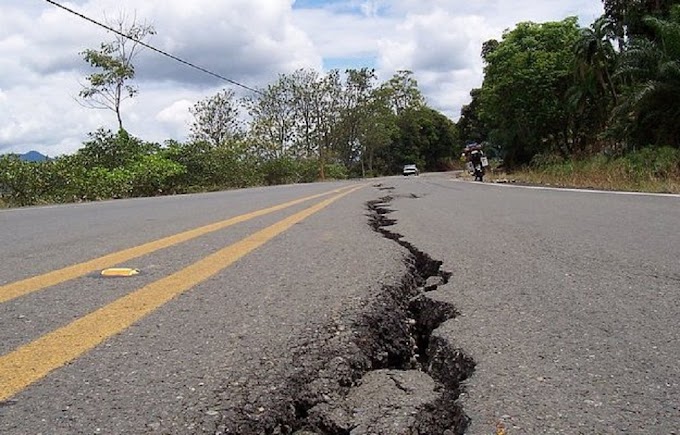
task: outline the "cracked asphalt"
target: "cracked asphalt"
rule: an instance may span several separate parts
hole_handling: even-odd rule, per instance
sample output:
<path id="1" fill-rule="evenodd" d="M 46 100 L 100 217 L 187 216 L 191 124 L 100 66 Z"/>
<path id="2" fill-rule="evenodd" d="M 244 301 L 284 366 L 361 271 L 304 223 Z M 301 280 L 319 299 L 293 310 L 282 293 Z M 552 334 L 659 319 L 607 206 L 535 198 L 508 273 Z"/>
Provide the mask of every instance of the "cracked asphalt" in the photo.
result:
<path id="1" fill-rule="evenodd" d="M 458 182 L 449 174 L 426 174 L 419 177 L 379 179 L 310 216 L 214 276 L 195 286 L 112 338 L 0 404 L 0 434 L 144 433 L 453 434 L 467 426 L 467 434 L 493 434 L 503 427 L 507 434 L 563 433 L 568 434 L 675 434 L 680 423 L 680 320 L 680 236 L 680 198 L 520 189 Z M 197 195 L 0 212 L 5 259 L 0 265 L 0 285 L 223 219 L 350 184 L 326 183 Z M 143 270 L 135 279 L 106 280 L 89 275 L 0 304 L 0 355 L 79 317 L 311 205 L 314 201 L 202 236 L 172 248 L 148 254 L 126 264 Z M 402 244 L 372 229 L 366 204 L 389 195 L 389 232 L 402 236 Z M 459 393 L 468 420 L 462 423 L 446 413 Z M 423 263 L 412 256 L 414 248 L 429 259 Z M 468 358 L 474 359 L 474 371 L 464 367 Z"/>
<path id="2" fill-rule="evenodd" d="M 508 434 L 680 434 L 680 231 L 680 198 L 528 189 L 458 182 L 447 176 L 426 176 L 393 182 L 396 225 L 392 228 L 429 255 L 444 261 L 443 267 L 453 273 L 449 283 L 436 291 L 436 296 L 454 304 L 461 315 L 441 326 L 434 335 L 447 337 L 476 361 L 476 371 L 465 383 L 462 407 L 471 419 L 467 434 L 488 434 L 504 427 Z M 416 201 L 406 198 L 412 194 L 421 197 Z"/>

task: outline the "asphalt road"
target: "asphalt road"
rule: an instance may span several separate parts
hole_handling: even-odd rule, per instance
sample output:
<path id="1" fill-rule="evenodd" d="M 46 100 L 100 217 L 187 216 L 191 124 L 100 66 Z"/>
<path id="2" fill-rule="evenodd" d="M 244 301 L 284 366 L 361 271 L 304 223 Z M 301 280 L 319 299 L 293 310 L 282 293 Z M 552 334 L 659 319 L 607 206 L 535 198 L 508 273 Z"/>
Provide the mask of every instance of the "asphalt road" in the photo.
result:
<path id="1" fill-rule="evenodd" d="M 438 293 L 455 304 L 462 316 L 443 325 L 439 333 L 448 337 L 475 359 L 478 366 L 468 382 L 462 405 L 472 420 L 469 434 L 489 434 L 499 422 L 511 433 L 671 434 L 680 432 L 680 230 L 680 197 L 662 197 L 531 189 L 455 182 L 437 177 L 424 177 L 399 183 L 399 187 L 422 197 L 416 201 L 395 199 L 396 231 L 435 258 L 444 260 L 444 268 L 454 273 L 450 283 Z"/>
<path id="2" fill-rule="evenodd" d="M 206 194 L 0 211 L 0 433 L 291 433 L 305 429 L 315 433 L 496 433 L 677 433 L 680 429 L 680 234 L 680 197 L 527 189 L 457 181 L 450 173 L 378 179 L 353 192 L 354 182 L 288 186 Z M 125 250 L 111 265 L 138 268 L 142 273 L 130 278 L 102 278 L 97 273 L 107 261 L 90 261 Z M 449 411 L 457 392 L 469 426 Z M 326 193 L 291 205 L 287 202 Z M 165 246 L 152 245 L 165 237 Z"/>

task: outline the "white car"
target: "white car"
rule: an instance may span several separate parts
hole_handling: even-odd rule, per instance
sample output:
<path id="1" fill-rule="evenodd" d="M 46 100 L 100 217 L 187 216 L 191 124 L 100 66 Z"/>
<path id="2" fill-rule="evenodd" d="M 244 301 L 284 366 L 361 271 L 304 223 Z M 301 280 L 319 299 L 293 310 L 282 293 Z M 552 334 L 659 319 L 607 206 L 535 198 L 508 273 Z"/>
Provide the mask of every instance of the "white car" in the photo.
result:
<path id="1" fill-rule="evenodd" d="M 416 165 L 414 164 L 408 164 L 404 166 L 403 170 L 403 174 L 404 176 L 415 175 L 419 175 L 419 171 Z"/>

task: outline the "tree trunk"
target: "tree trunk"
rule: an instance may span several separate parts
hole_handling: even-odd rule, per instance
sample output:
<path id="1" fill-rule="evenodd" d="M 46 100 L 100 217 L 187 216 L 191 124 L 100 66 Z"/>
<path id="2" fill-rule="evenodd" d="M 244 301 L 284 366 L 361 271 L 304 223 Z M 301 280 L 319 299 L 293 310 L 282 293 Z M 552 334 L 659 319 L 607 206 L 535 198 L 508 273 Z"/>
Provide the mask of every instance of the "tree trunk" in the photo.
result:
<path id="1" fill-rule="evenodd" d="M 325 166 L 323 149 L 323 145 L 319 143 L 319 154 L 320 170 L 319 174 L 321 181 L 325 181 Z"/>
<path id="2" fill-rule="evenodd" d="M 115 106 L 115 110 L 117 118 L 119 129 L 119 131 L 123 130 L 123 128 L 121 112 L 122 88 L 123 84 L 120 82 L 117 84 L 114 104 Z"/>

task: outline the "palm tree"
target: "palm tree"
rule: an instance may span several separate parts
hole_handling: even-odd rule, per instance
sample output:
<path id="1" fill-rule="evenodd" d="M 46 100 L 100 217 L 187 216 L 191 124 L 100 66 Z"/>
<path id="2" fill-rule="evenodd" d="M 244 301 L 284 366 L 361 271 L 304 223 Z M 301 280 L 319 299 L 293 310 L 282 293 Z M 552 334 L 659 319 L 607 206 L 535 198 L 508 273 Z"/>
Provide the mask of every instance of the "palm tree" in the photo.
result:
<path id="1" fill-rule="evenodd" d="M 654 35 L 654 39 L 635 39 L 624 54 L 617 74 L 629 80 L 631 84 L 626 98 L 617 108 L 616 113 L 632 121 L 627 129 L 633 140 L 641 145 L 653 144 L 680 147 L 680 89 L 680 6 L 675 6 L 672 11 L 670 19 L 666 20 L 650 17 L 645 18 L 644 22 Z"/>
<path id="2" fill-rule="evenodd" d="M 617 57 L 617 53 L 612 43 L 615 37 L 615 33 L 614 22 L 607 17 L 603 16 L 595 21 L 590 27 L 581 29 L 581 38 L 576 42 L 575 51 L 577 62 L 576 69 L 577 75 L 585 79 L 591 76 L 599 85 L 600 90 L 608 94 L 615 103 L 618 97 L 616 87 L 612 78 L 612 72 L 615 68 Z"/>
<path id="3" fill-rule="evenodd" d="M 614 24 L 610 18 L 603 16 L 594 22 L 590 27 L 581 29 L 579 38 L 574 45 L 574 80 L 572 86 L 568 89 L 565 97 L 572 110 L 573 151 L 583 151 L 587 145 L 593 145 L 598 134 L 605 128 L 612 108 L 618 103 L 618 90 L 613 78 L 613 74 L 617 61 L 618 54 L 612 42 L 616 38 Z"/>

